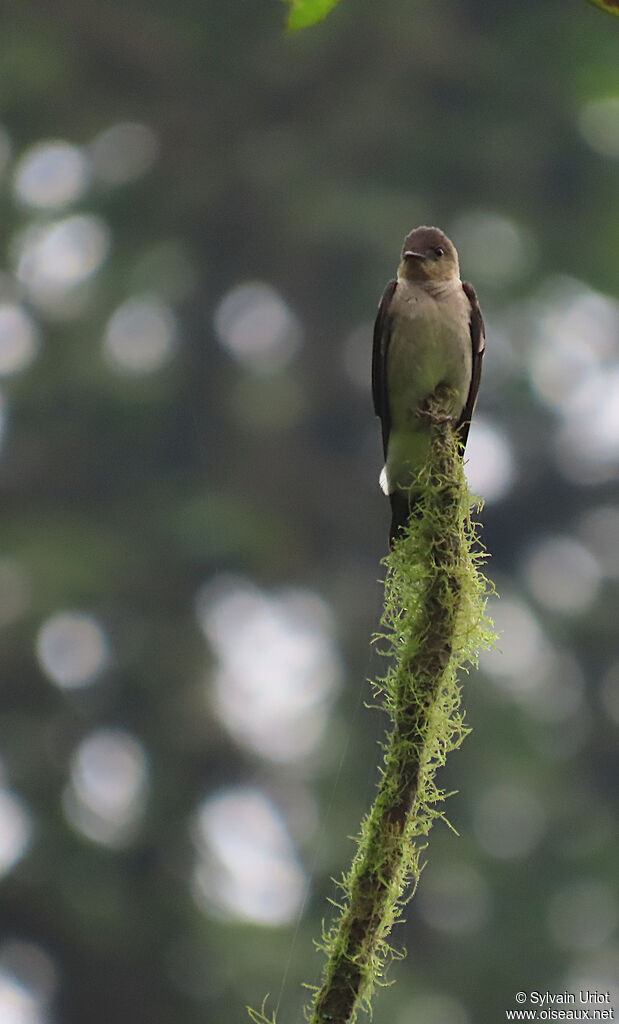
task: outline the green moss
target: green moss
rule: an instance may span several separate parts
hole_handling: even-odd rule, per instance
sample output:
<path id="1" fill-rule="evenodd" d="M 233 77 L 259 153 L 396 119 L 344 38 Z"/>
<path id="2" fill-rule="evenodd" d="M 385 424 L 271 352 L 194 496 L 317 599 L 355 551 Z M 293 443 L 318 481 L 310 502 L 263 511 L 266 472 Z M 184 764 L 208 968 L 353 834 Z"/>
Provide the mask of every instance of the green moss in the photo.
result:
<path id="1" fill-rule="evenodd" d="M 247 1006 L 247 1008 L 250 1019 L 254 1024 L 277 1024 L 275 1012 L 271 1017 L 267 1017 L 266 1012 L 266 1002 L 268 996 L 265 998 L 259 1011 Z"/>

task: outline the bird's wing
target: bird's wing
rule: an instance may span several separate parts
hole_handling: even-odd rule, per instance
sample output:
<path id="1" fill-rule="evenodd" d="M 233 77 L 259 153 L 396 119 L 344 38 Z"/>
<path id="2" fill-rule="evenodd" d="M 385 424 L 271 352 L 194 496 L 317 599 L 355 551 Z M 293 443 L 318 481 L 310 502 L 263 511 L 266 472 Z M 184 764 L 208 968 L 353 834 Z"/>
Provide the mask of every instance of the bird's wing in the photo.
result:
<path id="1" fill-rule="evenodd" d="M 387 362 L 388 350 L 391 334 L 391 318 L 389 310 L 395 289 L 397 284 L 397 280 L 391 280 L 386 287 L 379 305 L 374 328 L 372 363 L 372 389 L 375 413 L 381 420 L 384 455 L 386 459 L 390 427 L 390 416 L 387 386 Z"/>
<path id="2" fill-rule="evenodd" d="M 482 361 L 485 349 L 485 328 L 480 308 L 474 288 L 469 282 L 463 282 L 462 286 L 470 305 L 470 313 L 469 326 L 472 349 L 472 374 L 468 397 L 457 426 L 460 441 L 464 450 L 467 441 L 471 420 L 475 406 L 481 377 Z"/>

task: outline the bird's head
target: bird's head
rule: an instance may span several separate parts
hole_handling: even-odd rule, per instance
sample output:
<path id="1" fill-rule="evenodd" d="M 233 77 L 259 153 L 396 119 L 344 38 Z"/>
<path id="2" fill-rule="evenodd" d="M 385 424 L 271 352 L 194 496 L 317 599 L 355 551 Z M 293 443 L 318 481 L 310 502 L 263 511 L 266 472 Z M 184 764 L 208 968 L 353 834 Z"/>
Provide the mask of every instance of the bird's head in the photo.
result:
<path id="1" fill-rule="evenodd" d="M 443 231 L 435 227 L 421 226 L 408 233 L 402 251 L 402 257 L 398 272 L 398 277 L 422 283 L 427 282 L 446 282 L 459 279 L 460 272 L 457 252 L 453 244 Z"/>

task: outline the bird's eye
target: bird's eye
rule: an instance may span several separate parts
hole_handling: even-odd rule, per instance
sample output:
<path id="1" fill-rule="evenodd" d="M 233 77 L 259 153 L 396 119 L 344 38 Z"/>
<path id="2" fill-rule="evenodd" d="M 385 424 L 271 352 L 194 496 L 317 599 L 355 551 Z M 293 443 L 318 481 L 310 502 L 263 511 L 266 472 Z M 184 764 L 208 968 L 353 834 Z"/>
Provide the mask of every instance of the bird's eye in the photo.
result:
<path id="1" fill-rule="evenodd" d="M 437 258 L 441 258 L 444 254 L 444 250 L 441 246 L 434 248 L 434 252 Z"/>

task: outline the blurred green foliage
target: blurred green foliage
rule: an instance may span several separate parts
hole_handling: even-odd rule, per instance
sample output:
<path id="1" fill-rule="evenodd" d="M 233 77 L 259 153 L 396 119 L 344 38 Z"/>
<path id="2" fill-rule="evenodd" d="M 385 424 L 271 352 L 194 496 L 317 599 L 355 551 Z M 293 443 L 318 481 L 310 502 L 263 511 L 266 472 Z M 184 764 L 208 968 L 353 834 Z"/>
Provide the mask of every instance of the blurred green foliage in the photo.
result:
<path id="1" fill-rule="evenodd" d="M 288 21 L 288 28 L 293 31 L 313 25 L 326 17 L 339 0 L 288 0 L 292 5 Z"/>
<path id="2" fill-rule="evenodd" d="M 616 16 L 619 16 L 619 6 L 615 0 L 589 0 L 601 9 L 607 12 Z"/>

